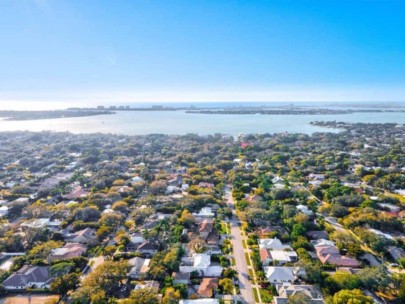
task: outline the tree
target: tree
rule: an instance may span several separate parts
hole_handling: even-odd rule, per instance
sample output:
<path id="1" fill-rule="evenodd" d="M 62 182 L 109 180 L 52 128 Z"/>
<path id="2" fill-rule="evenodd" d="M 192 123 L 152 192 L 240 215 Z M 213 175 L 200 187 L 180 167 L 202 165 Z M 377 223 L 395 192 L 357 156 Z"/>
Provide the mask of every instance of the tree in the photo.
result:
<path id="1" fill-rule="evenodd" d="M 224 294 L 233 294 L 234 290 L 233 280 L 232 282 L 232 280 L 228 278 L 224 278 L 219 281 L 219 286 Z"/>
<path id="2" fill-rule="evenodd" d="M 365 296 L 361 290 L 357 289 L 349 290 L 344 289 L 334 294 L 332 302 L 334 304 L 371 304 L 373 303 L 373 299 L 369 296 Z"/>
<path id="3" fill-rule="evenodd" d="M 362 285 L 366 288 L 371 290 L 375 290 L 384 291 L 391 285 L 392 281 L 391 277 L 389 276 L 385 265 L 381 264 L 379 267 L 367 268 L 360 270 L 357 274 L 359 278 Z"/>
<path id="4" fill-rule="evenodd" d="M 58 248 L 62 246 L 62 243 L 51 240 L 51 241 L 46 242 L 38 245 L 34 247 L 29 251 L 28 256 L 29 259 L 39 259 L 44 260 L 48 258 L 50 254 L 52 249 L 54 249 Z"/>
<path id="5" fill-rule="evenodd" d="M 50 270 L 51 276 L 55 276 L 59 277 L 65 275 L 70 272 L 74 265 L 74 263 L 70 262 L 62 262 L 51 266 Z"/>
<path id="6" fill-rule="evenodd" d="M 173 288 L 174 287 L 169 287 L 165 289 L 165 294 L 162 300 L 162 304 L 178 304 L 181 297 L 180 291 Z"/>
<path id="7" fill-rule="evenodd" d="M 128 211 L 128 203 L 127 203 L 124 201 L 118 201 L 114 203 L 111 208 L 115 211 L 118 211 L 124 213 Z"/>
<path id="8" fill-rule="evenodd" d="M 120 303 L 123 304 L 158 304 L 159 302 L 158 296 L 156 292 L 154 290 L 150 289 L 140 289 L 132 291 L 130 297 L 127 299 L 122 300 Z"/>
<path id="9" fill-rule="evenodd" d="M 174 271 L 178 271 L 180 258 L 181 252 L 180 247 L 176 246 L 172 247 L 174 248 L 171 248 L 164 258 L 163 262 L 164 264 L 169 270 Z"/>
<path id="10" fill-rule="evenodd" d="M 228 267 L 229 268 L 225 268 L 223 272 L 223 277 L 233 279 L 231 278 L 235 278 L 237 274 L 237 271 L 233 269 Z"/>
<path id="11" fill-rule="evenodd" d="M 347 273 L 342 271 L 337 271 L 336 273 L 328 277 L 325 281 L 326 286 L 327 286 L 331 293 L 333 293 L 339 290 L 344 289 L 352 290 L 360 287 L 360 280 L 358 276 L 354 274 Z"/>
<path id="12" fill-rule="evenodd" d="M 151 277 L 156 280 L 163 280 L 167 275 L 167 270 L 164 266 L 160 265 L 156 265 L 156 266 L 150 268 L 148 272 Z"/>
<path id="13" fill-rule="evenodd" d="M 189 228 L 191 228 L 194 223 L 195 223 L 195 219 L 193 215 L 186 209 L 185 208 L 182 212 L 181 216 L 179 220 L 179 223 L 184 225 L 185 226 Z"/>
<path id="14" fill-rule="evenodd" d="M 103 214 L 100 220 L 100 223 L 103 225 L 116 228 L 124 223 L 125 217 L 119 213 L 114 212 L 110 213 L 107 213 Z"/>
<path id="15" fill-rule="evenodd" d="M 85 222 L 92 222 L 96 221 L 100 219 L 101 214 L 97 207 L 95 206 L 89 206 L 91 207 L 87 207 L 78 209 L 77 208 L 73 215 L 75 220 L 77 220 Z"/>
<path id="16" fill-rule="evenodd" d="M 69 273 L 71 274 L 64 275 L 60 277 L 57 277 L 52 281 L 51 286 L 51 291 L 62 295 L 67 293 L 68 291 L 76 289 L 76 288 L 80 282 L 80 278 L 79 274 L 75 273 Z"/>
<path id="17" fill-rule="evenodd" d="M 107 261 L 102 264 L 98 266 L 95 270 L 88 275 L 83 282 L 83 286 L 77 290 L 73 296 L 74 299 L 90 299 L 92 295 L 96 294 L 101 295 L 100 291 L 105 293 L 105 297 L 110 297 L 120 288 L 123 283 L 123 281 L 126 277 L 129 267 L 128 263 L 125 261 L 114 262 L 112 261 Z"/>
<path id="18" fill-rule="evenodd" d="M 162 194 L 166 191 L 167 187 L 167 185 L 165 181 L 159 180 L 161 181 L 153 181 L 150 185 L 150 192 L 155 195 Z"/>
<path id="19" fill-rule="evenodd" d="M 295 240 L 300 236 L 304 235 L 306 232 L 306 228 L 301 224 L 294 224 L 292 228 L 291 234 L 291 238 L 294 240 Z"/>
<path id="20" fill-rule="evenodd" d="M 99 241 L 101 241 L 105 239 L 112 231 L 111 227 L 105 226 L 107 225 L 103 225 L 101 226 L 100 226 L 96 233 L 96 235 Z"/>
<path id="21" fill-rule="evenodd" d="M 106 295 L 104 290 L 98 290 L 94 292 L 90 295 L 91 304 L 105 304 L 109 303 L 107 301 Z"/>

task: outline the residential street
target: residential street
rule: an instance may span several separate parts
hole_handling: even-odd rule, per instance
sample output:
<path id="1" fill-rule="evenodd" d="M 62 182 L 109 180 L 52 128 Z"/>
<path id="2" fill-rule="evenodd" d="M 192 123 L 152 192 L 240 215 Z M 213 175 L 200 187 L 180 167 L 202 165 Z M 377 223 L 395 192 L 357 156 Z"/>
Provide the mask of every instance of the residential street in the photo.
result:
<path id="1" fill-rule="evenodd" d="M 239 284 L 241 296 L 245 303 L 251 304 L 255 303 L 252 285 L 249 280 L 249 276 L 248 267 L 246 262 L 245 253 L 242 242 L 242 237 L 240 227 L 238 226 L 238 222 L 233 204 L 234 204 L 232 197 L 229 193 L 228 196 L 228 204 L 232 208 L 234 215 L 230 222 L 231 224 L 232 245 L 233 245 L 234 256 L 236 264 L 236 269 L 238 273 Z"/>

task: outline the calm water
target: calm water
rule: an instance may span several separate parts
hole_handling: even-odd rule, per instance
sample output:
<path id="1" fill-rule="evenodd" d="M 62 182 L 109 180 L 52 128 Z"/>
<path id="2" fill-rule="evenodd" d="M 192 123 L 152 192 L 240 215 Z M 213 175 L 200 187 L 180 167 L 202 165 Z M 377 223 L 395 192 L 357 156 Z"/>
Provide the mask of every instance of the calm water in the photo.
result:
<path id="1" fill-rule="evenodd" d="M 104 115 L 87 117 L 24 121 L 0 121 L 0 131 L 13 131 L 18 130 L 41 131 L 45 130 L 60 131 L 68 131 L 74 133 L 111 133 L 133 135 L 138 135 L 154 133 L 177 134 L 197 133 L 203 135 L 218 133 L 234 135 L 252 133 L 269 133 L 288 132 L 293 133 L 297 132 L 310 134 L 314 132 L 333 131 L 325 128 L 314 127 L 308 124 L 312 121 L 330 121 L 334 120 L 346 122 L 385 123 L 405 123 L 405 113 L 359 113 L 343 115 L 223 115 L 187 114 L 183 111 L 171 112 L 118 112 L 114 115 Z"/>

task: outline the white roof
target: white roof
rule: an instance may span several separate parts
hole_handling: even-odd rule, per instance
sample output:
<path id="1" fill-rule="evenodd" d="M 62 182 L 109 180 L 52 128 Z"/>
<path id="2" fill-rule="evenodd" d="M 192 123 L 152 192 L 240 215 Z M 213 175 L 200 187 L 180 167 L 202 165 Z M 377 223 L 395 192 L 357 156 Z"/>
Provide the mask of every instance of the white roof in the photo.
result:
<path id="1" fill-rule="evenodd" d="M 287 267 L 266 267 L 264 268 L 266 275 L 267 279 L 271 282 L 272 281 L 292 281 L 296 278 L 295 277 L 291 268 Z"/>
<path id="2" fill-rule="evenodd" d="M 43 227 L 50 222 L 50 219 L 48 218 L 41 218 L 39 219 L 28 221 L 22 224 L 21 226 L 29 227 L 34 228 L 39 228 Z"/>
<path id="3" fill-rule="evenodd" d="M 223 267 L 219 266 L 210 266 L 206 268 L 202 269 L 203 268 L 197 268 L 193 266 L 181 266 L 180 265 L 179 270 L 181 273 L 190 273 L 196 271 L 200 273 L 200 275 L 210 277 L 220 277 L 222 273 L 223 269 Z"/>
<path id="4" fill-rule="evenodd" d="M 289 246 L 284 246 L 278 238 L 268 238 L 266 239 L 259 239 L 259 248 L 261 249 L 263 248 L 276 250 L 277 249 L 284 249 Z"/>
<path id="5" fill-rule="evenodd" d="M 196 254 L 194 257 L 194 267 L 197 268 L 202 269 L 206 269 L 209 265 L 210 267 L 211 261 L 211 256 L 206 254 Z"/>
<path id="6" fill-rule="evenodd" d="M 318 240 L 310 242 L 313 243 L 314 247 L 329 246 L 333 246 L 335 245 L 333 241 L 331 241 L 324 239 L 320 239 Z"/>
<path id="7" fill-rule="evenodd" d="M 197 299 L 193 300 L 180 300 L 179 304 L 219 304 L 219 300 L 217 299 Z"/>
<path id="8" fill-rule="evenodd" d="M 291 261 L 291 257 L 297 257 L 297 253 L 294 251 L 275 250 L 271 250 L 270 253 L 272 260 L 282 261 L 286 261 L 287 262 Z"/>
<path id="9" fill-rule="evenodd" d="M 387 233 L 385 233 L 379 230 L 370 228 L 370 229 L 367 230 L 377 235 L 383 236 L 384 237 L 388 239 L 395 240 L 393 236 Z"/>
<path id="10" fill-rule="evenodd" d="M 213 217 L 215 215 L 212 211 L 212 208 L 210 207 L 204 207 L 198 212 L 200 213 L 193 213 L 193 215 L 203 217 Z"/>
<path id="11" fill-rule="evenodd" d="M 143 180 L 141 177 L 137 176 L 133 177 L 131 180 L 134 182 L 144 181 Z"/>

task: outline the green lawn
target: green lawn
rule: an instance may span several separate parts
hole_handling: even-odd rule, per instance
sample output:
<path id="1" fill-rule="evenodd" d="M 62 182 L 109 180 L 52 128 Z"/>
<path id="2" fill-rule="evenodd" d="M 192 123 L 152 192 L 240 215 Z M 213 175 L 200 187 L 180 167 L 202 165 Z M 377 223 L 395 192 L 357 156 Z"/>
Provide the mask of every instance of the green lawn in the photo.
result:
<path id="1" fill-rule="evenodd" d="M 245 251 L 245 256 L 247 265 L 250 266 L 251 266 L 251 265 L 248 253 L 246 252 Z"/>
<path id="2" fill-rule="evenodd" d="M 253 271 L 252 269 L 248 269 L 249 275 L 252 282 L 254 280 Z"/>
<path id="3" fill-rule="evenodd" d="M 259 302 L 259 298 L 257 289 L 255 288 L 253 288 L 253 295 L 254 293 L 255 302 Z"/>
<path id="4" fill-rule="evenodd" d="M 227 234 L 226 225 L 226 223 L 222 222 L 221 223 L 221 228 L 219 232 L 221 234 Z"/>
<path id="5" fill-rule="evenodd" d="M 273 295 L 267 290 L 265 289 L 259 289 L 260 294 L 262 302 L 265 303 L 271 303 L 273 299 Z"/>
<path id="6" fill-rule="evenodd" d="M 242 244 L 244 249 L 247 249 L 247 245 L 245 240 L 242 240 Z"/>

